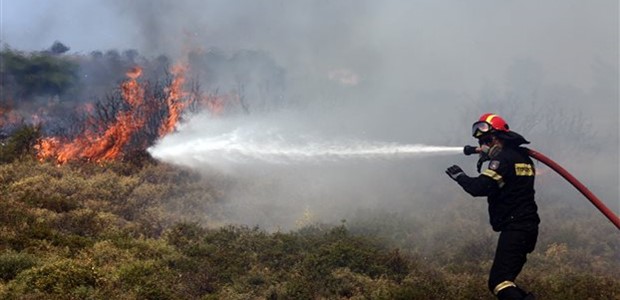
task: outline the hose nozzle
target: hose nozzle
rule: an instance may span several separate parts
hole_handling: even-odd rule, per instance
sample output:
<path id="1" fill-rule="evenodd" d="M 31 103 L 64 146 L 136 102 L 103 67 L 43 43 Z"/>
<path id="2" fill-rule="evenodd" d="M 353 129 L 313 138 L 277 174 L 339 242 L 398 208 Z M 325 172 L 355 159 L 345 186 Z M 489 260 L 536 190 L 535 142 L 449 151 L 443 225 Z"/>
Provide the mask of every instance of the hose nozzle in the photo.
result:
<path id="1" fill-rule="evenodd" d="M 474 154 L 481 152 L 479 148 L 474 146 L 466 145 L 463 150 L 464 154 L 468 156 Z"/>

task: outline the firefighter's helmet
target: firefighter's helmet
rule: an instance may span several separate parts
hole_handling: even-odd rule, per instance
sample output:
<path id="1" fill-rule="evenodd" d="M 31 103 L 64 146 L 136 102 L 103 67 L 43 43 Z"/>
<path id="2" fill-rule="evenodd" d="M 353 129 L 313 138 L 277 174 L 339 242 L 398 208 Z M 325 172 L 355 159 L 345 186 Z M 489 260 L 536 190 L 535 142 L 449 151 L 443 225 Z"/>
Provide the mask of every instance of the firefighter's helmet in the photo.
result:
<path id="1" fill-rule="evenodd" d="M 510 132 L 509 126 L 503 118 L 498 115 L 490 113 L 484 113 L 479 119 L 479 120 L 472 125 L 472 135 L 476 138 L 480 138 L 490 133 L 501 132 Z"/>

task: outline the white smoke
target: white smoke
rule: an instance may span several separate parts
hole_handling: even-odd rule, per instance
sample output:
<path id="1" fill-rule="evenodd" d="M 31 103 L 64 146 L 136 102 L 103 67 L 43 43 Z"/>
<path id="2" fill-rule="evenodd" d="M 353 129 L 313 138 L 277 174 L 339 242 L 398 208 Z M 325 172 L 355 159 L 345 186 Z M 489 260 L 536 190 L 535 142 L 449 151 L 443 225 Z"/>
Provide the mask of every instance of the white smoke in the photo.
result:
<path id="1" fill-rule="evenodd" d="M 188 167 L 206 174 L 224 174 L 232 179 L 232 184 L 224 194 L 225 198 L 221 203 L 227 222 L 257 225 L 268 229 L 291 228 L 302 223 L 322 222 L 335 223 L 351 217 L 359 210 L 401 210 L 410 211 L 421 204 L 417 195 L 432 193 L 429 189 L 441 191 L 433 186 L 451 181 L 443 173 L 446 157 L 456 160 L 462 159 L 462 147 L 432 146 L 422 144 L 387 141 L 366 136 L 362 131 L 357 132 L 341 130 L 302 114 L 289 111 L 258 116 L 214 118 L 205 114 L 196 116 L 185 123 L 174 133 L 165 137 L 148 150 L 158 160 Z"/>

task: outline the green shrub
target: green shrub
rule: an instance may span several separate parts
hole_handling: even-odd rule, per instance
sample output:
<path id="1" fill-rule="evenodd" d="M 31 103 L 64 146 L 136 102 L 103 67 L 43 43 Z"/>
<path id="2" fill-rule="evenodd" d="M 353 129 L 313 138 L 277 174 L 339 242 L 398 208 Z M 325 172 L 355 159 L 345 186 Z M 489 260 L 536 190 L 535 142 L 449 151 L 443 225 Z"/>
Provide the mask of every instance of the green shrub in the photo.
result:
<path id="1" fill-rule="evenodd" d="M 128 249 L 122 249 L 116 246 L 112 241 L 104 240 L 94 244 L 90 247 L 83 250 L 80 254 L 79 258 L 83 260 L 89 260 L 99 269 L 106 269 L 101 273 L 105 276 L 109 276 L 111 271 L 126 263 L 134 258 Z"/>
<path id="2" fill-rule="evenodd" d="M 616 279 L 604 276 L 598 276 L 590 274 L 571 271 L 558 272 L 557 271 L 538 275 L 535 281 L 528 282 L 527 287 L 535 292 L 538 297 L 542 299 L 620 299 L 620 282 Z"/>
<path id="3" fill-rule="evenodd" d="M 103 201 L 107 201 L 114 205 L 119 205 L 123 204 L 127 197 L 139 183 L 139 179 L 131 176 L 121 176 L 109 170 L 104 170 L 102 173 L 96 174 L 88 178 L 85 184 L 88 190 L 85 194 L 88 198 Z"/>
<path id="4" fill-rule="evenodd" d="M 66 295 L 78 289 L 91 288 L 96 288 L 99 276 L 92 264 L 66 259 L 51 262 L 38 267 L 31 268 L 18 274 L 16 278 L 10 282 L 7 288 L 9 295 L 25 295 L 31 293 L 37 293 L 39 292 L 54 295 Z"/>
<path id="5" fill-rule="evenodd" d="M 188 256 L 194 256 L 207 255 L 198 249 L 200 249 L 200 245 L 207 233 L 205 229 L 204 229 L 196 223 L 178 223 L 168 229 L 165 235 L 165 238 L 169 244 L 175 247 Z"/>
<path id="6" fill-rule="evenodd" d="M 15 201 L 8 199 L 2 199 L 0 202 L 0 225 L 12 227 L 17 227 L 25 223 L 31 222 L 33 218 L 29 212 L 27 206 L 23 203 Z"/>
<path id="7" fill-rule="evenodd" d="M 0 144 L 0 163 L 9 163 L 17 159 L 23 158 L 25 156 L 34 157 L 34 147 L 40 136 L 40 128 L 29 125 L 24 125 L 18 129 L 4 142 Z"/>
<path id="8" fill-rule="evenodd" d="M 167 267 L 160 262 L 152 260 L 137 260 L 129 263 L 123 266 L 119 269 L 119 281 L 123 288 L 135 294 L 138 299 L 174 299 L 174 290 L 173 286 L 175 282 L 175 274 Z"/>
<path id="9" fill-rule="evenodd" d="M 68 180 L 57 179 L 47 174 L 41 174 L 33 176 L 27 177 L 14 182 L 10 185 L 8 190 L 15 198 L 28 204 L 33 207 L 48 209 L 57 212 L 65 212 L 78 208 L 80 204 L 71 197 L 80 186 Z"/>
<path id="10" fill-rule="evenodd" d="M 497 236 L 489 229 L 484 217 L 484 204 L 450 202 L 431 216 L 367 212 L 357 220 L 339 226 L 316 224 L 293 231 L 271 233 L 256 227 L 233 225 L 221 227 L 204 227 L 226 219 L 218 202 L 226 192 L 229 179 L 217 174 L 205 178 L 165 164 L 146 165 L 140 169 L 127 163 L 91 164 L 83 162 L 60 166 L 28 160 L 18 160 L 0 166 L 0 299 L 321 299 L 493 299 L 485 285 Z M 552 216 L 542 227 L 538 247 L 531 255 L 516 283 L 545 299 L 587 298 L 596 299 L 616 299 L 620 293 L 620 279 L 615 277 L 620 264 L 615 228 L 587 213 L 586 226 L 574 226 L 575 222 Z"/>
<path id="11" fill-rule="evenodd" d="M 18 253 L 10 251 L 0 254 L 0 279 L 6 281 L 11 280 L 21 272 L 25 270 L 29 269 L 33 267 L 37 264 L 38 260 L 35 256 L 27 253 Z"/>
<path id="12" fill-rule="evenodd" d="M 60 231 L 64 233 L 74 234 L 82 236 L 95 237 L 108 226 L 110 225 L 103 221 L 100 214 L 90 209 L 78 209 L 59 215 L 55 222 L 55 227 Z"/>

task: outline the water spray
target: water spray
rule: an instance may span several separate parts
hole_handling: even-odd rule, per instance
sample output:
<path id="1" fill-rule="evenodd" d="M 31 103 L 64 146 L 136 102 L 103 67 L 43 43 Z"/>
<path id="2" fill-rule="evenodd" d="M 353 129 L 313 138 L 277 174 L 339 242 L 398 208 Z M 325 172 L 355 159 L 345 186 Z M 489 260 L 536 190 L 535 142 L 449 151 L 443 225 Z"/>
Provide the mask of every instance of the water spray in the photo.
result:
<path id="1" fill-rule="evenodd" d="M 229 136 L 230 137 L 208 138 L 195 140 L 173 146 L 151 149 L 151 154 L 156 158 L 166 160 L 176 160 L 182 158 L 205 163 L 219 163 L 223 162 L 242 163 L 250 163 L 261 162 L 273 164 L 308 163 L 315 163 L 356 159 L 396 158 L 403 157 L 457 154 L 463 151 L 461 147 L 434 146 L 419 144 L 404 144 L 369 142 L 353 140 L 336 142 L 321 142 L 293 143 L 275 140 L 266 142 L 244 140 Z"/>
<path id="2" fill-rule="evenodd" d="M 189 128 L 175 135 L 167 137 L 154 147 L 148 150 L 155 158 L 191 166 L 195 164 L 220 165 L 235 165 L 260 163 L 277 164 L 307 164 L 354 160 L 408 158 L 422 156 L 453 155 L 463 152 L 461 147 L 434 146 L 419 144 L 406 144 L 360 140 L 361 139 L 336 137 L 326 138 L 323 134 L 319 135 L 266 126 L 262 124 L 257 125 L 228 127 L 217 127 L 210 123 L 211 128 Z"/>
<path id="3" fill-rule="evenodd" d="M 593 193 L 570 173 L 557 163 L 546 156 L 537 151 L 525 148 L 528 150 L 528 155 L 548 166 L 570 183 L 578 190 L 602 213 L 620 230 L 620 219 Z M 469 155 L 480 152 L 480 148 L 473 146 L 466 146 L 462 149 L 465 155 Z"/>

